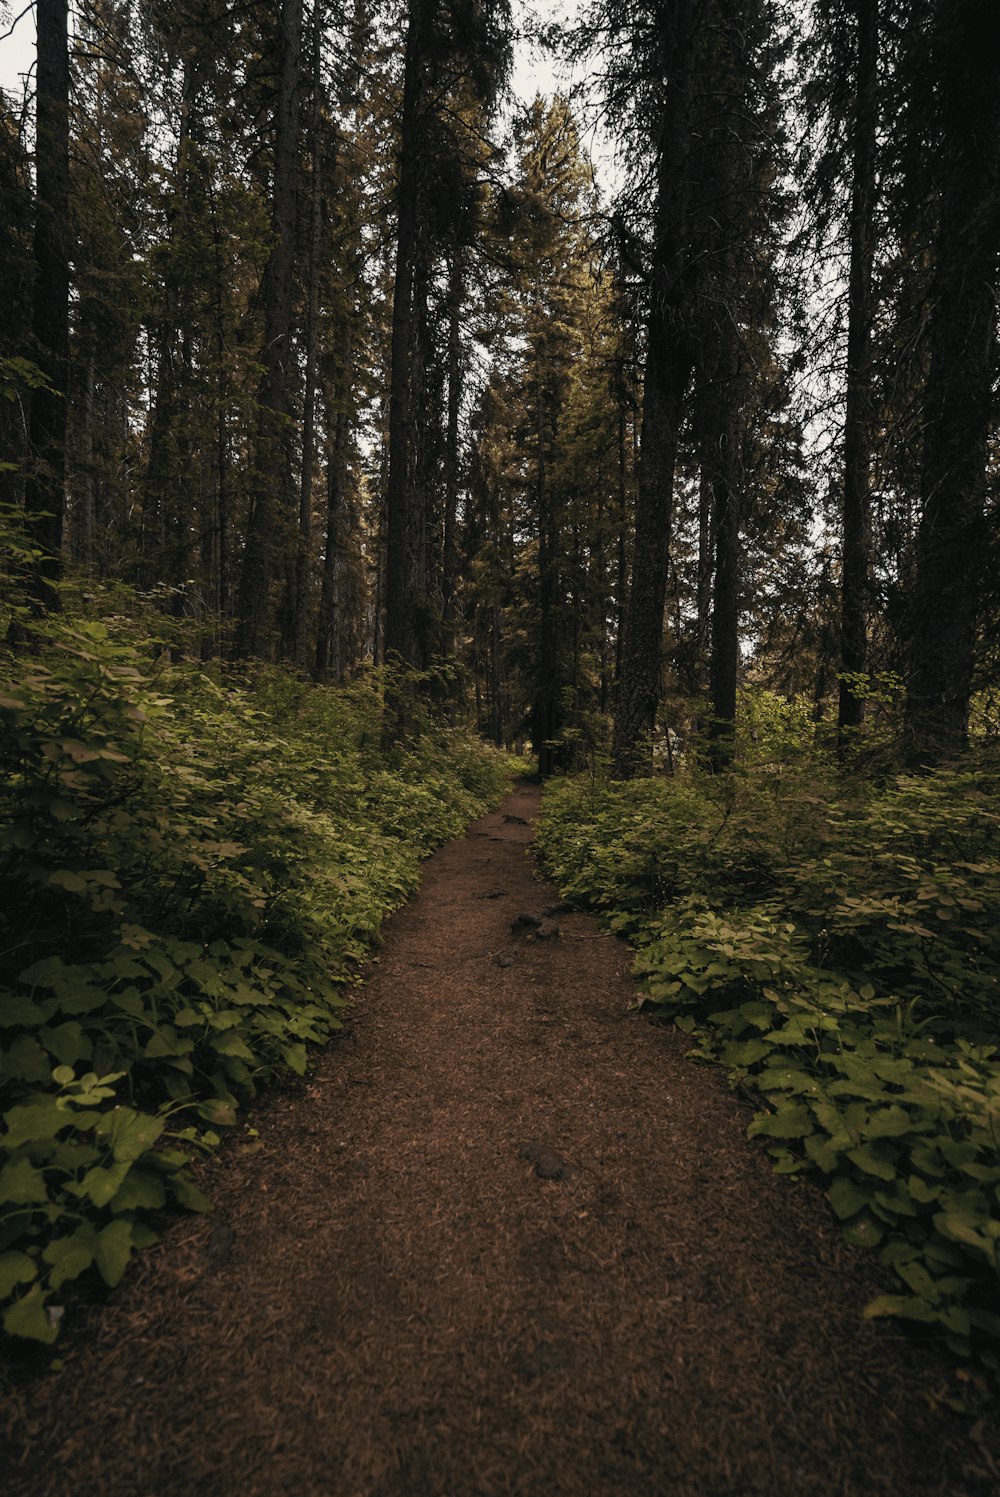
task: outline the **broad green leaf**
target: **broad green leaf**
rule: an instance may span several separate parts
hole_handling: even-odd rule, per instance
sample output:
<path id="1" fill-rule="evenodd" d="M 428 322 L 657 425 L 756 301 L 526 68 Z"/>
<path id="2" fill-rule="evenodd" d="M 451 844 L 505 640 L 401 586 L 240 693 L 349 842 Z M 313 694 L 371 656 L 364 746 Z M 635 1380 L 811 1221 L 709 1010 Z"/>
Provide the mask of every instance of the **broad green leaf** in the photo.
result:
<path id="1" fill-rule="evenodd" d="M 91 1224 L 84 1224 L 71 1235 L 57 1239 L 48 1244 L 43 1253 L 43 1259 L 52 1266 L 49 1282 L 52 1289 L 58 1289 L 63 1283 L 74 1279 L 91 1267 L 95 1258 L 97 1235 Z"/>
<path id="2" fill-rule="evenodd" d="M 747 1130 L 750 1137 L 762 1135 L 769 1138 L 786 1139 L 794 1139 L 803 1137 L 813 1132 L 813 1119 L 810 1110 L 802 1104 L 790 1106 L 781 1103 L 775 1113 L 755 1117 Z"/>
<path id="3" fill-rule="evenodd" d="M 104 1227 L 98 1235 L 95 1256 L 96 1266 L 109 1287 L 115 1287 L 121 1280 L 133 1252 L 133 1236 L 131 1223 L 126 1220 L 119 1218 Z"/>
<path id="4" fill-rule="evenodd" d="M 108 1167 L 98 1165 L 88 1170 L 80 1182 L 69 1187 L 72 1193 L 88 1200 L 97 1207 L 106 1207 L 120 1187 L 126 1176 L 130 1167 L 129 1162 L 124 1161 Z"/>
<path id="5" fill-rule="evenodd" d="M 62 958 L 58 956 L 50 956 L 37 962 L 19 974 L 19 981 L 32 987 L 52 988 L 63 979 L 66 969 Z"/>
<path id="6" fill-rule="evenodd" d="M 24 995 L 10 992 L 0 993 L 0 1028 L 34 1027 L 43 1021 L 43 1013 L 38 1004 Z"/>
<path id="7" fill-rule="evenodd" d="M 237 1119 L 237 1112 L 235 1104 L 218 1099 L 213 1099 L 200 1105 L 198 1109 L 198 1114 L 204 1121 L 219 1127 L 226 1127 L 235 1126 Z"/>
<path id="8" fill-rule="evenodd" d="M 984 1230 L 985 1223 L 984 1219 L 968 1211 L 951 1210 L 937 1213 L 934 1217 L 934 1224 L 938 1231 L 951 1240 L 974 1248 L 995 1265 L 997 1260 L 996 1244 Z"/>
<path id="9" fill-rule="evenodd" d="M 178 1203 L 189 1210 L 200 1213 L 206 1213 L 212 1210 L 211 1202 L 197 1186 L 186 1172 L 182 1172 L 169 1177 L 169 1187 Z"/>
<path id="10" fill-rule="evenodd" d="M 834 1211 L 841 1220 L 847 1220 L 869 1205 L 873 1192 L 872 1187 L 860 1184 L 845 1176 L 840 1176 L 832 1181 L 829 1192 L 829 1197 Z"/>
<path id="11" fill-rule="evenodd" d="M 60 1107 L 54 1097 L 44 1098 L 12 1108 L 3 1115 L 7 1130 L 2 1142 L 8 1150 L 13 1151 L 25 1143 L 42 1141 L 57 1136 L 63 1129 L 76 1123 L 78 1118 L 71 1112 Z"/>
<path id="12" fill-rule="evenodd" d="M 67 869 L 61 869 L 48 874 L 48 882 L 53 886 L 61 888 L 71 893 L 87 893 L 89 886 L 86 877 Z"/>
<path id="13" fill-rule="evenodd" d="M 744 1068 L 751 1066 L 769 1054 L 769 1046 L 763 1038 L 753 1038 L 747 1040 L 730 1042 L 723 1047 L 721 1053 L 722 1063 L 728 1066 Z"/>
<path id="14" fill-rule="evenodd" d="M 8 1082 L 16 1080 L 35 1086 L 45 1086 L 50 1078 L 51 1059 L 35 1037 L 22 1033 L 15 1037 L 0 1061 L 0 1073 Z"/>
<path id="15" fill-rule="evenodd" d="M 6 1308 L 3 1317 L 3 1327 L 8 1334 L 49 1344 L 55 1341 L 58 1333 L 58 1320 L 50 1316 L 46 1308 L 40 1286 L 34 1285 L 25 1295 Z"/>
<path id="16" fill-rule="evenodd" d="M 242 1037 L 235 1030 L 227 1030 L 212 1037 L 211 1046 L 220 1055 L 241 1059 L 253 1062 L 256 1058 L 253 1052 Z"/>
<path id="17" fill-rule="evenodd" d="M 109 1201 L 109 1207 L 115 1214 L 143 1210 L 157 1210 L 166 1203 L 166 1192 L 162 1176 L 133 1164 L 119 1189 Z"/>
<path id="18" fill-rule="evenodd" d="M 863 1212 L 858 1216 L 843 1225 L 844 1236 L 854 1245 L 867 1249 L 875 1248 L 884 1240 L 885 1228 L 869 1212 Z"/>
<path id="19" fill-rule="evenodd" d="M 281 1046 L 281 1054 L 292 1071 L 299 1075 L 304 1075 L 307 1068 L 307 1054 L 305 1046 L 301 1044 Z"/>
<path id="20" fill-rule="evenodd" d="M 863 1313 L 865 1319 L 871 1319 L 906 1315 L 909 1307 L 913 1302 L 910 1296 L 899 1294 L 889 1294 L 885 1293 L 875 1297 L 865 1307 Z"/>
<path id="21" fill-rule="evenodd" d="M 886 1181 L 890 1181 L 896 1178 L 897 1170 L 894 1153 L 890 1145 L 886 1145 L 877 1140 L 846 1150 L 847 1157 L 860 1169 L 865 1173 Z"/>
<path id="22" fill-rule="evenodd" d="M 28 1158 L 20 1157 L 9 1160 L 0 1171 L 0 1205 L 42 1203 L 48 1200 L 49 1194 L 43 1172 L 32 1164 Z"/>
<path id="23" fill-rule="evenodd" d="M 192 1048 L 191 1041 L 182 1037 L 170 1026 L 165 1025 L 153 1033 L 145 1048 L 144 1054 L 149 1060 L 181 1056 L 190 1052 Z"/>
<path id="24" fill-rule="evenodd" d="M 37 1275 L 37 1266 L 33 1258 L 18 1250 L 11 1250 L 0 1253 L 0 1299 L 7 1299 L 12 1293 L 16 1286 L 33 1281 Z"/>
<path id="25" fill-rule="evenodd" d="M 90 1061 L 92 1054 L 92 1044 L 90 1038 L 85 1035 L 79 1023 L 71 1021 L 55 1026 L 48 1026 L 39 1032 L 39 1039 L 50 1054 L 66 1066 L 73 1067 L 76 1063 Z"/>
<path id="26" fill-rule="evenodd" d="M 106 1138 L 110 1144 L 115 1160 L 119 1162 L 133 1162 L 149 1151 L 161 1136 L 166 1125 L 165 1120 L 138 1113 L 128 1107 L 117 1107 L 103 1119 L 97 1130 L 99 1136 Z"/>
<path id="27" fill-rule="evenodd" d="M 900 1107 L 893 1105 L 888 1107 L 871 1111 L 865 1129 L 869 1139 L 886 1138 L 900 1138 L 914 1131 L 916 1121 L 911 1113 Z"/>

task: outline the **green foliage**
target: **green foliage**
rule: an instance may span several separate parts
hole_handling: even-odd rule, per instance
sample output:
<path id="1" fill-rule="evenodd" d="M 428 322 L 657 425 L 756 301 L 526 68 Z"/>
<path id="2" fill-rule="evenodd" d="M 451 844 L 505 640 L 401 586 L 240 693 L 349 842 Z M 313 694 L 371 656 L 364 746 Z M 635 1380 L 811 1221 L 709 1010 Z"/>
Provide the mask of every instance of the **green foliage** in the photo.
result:
<path id="1" fill-rule="evenodd" d="M 987 765 L 897 780 L 881 790 L 845 790 L 821 773 L 732 774 L 721 781 L 652 781 L 597 787 L 563 784 L 548 791 L 537 847 L 567 896 L 600 908 L 636 942 L 645 1004 L 694 1037 L 697 1055 L 723 1064 L 761 1106 L 749 1132 L 764 1139 L 779 1172 L 809 1175 L 823 1183 L 851 1241 L 875 1250 L 900 1281 L 899 1292 L 878 1297 L 867 1314 L 891 1315 L 937 1329 L 958 1355 L 973 1356 L 994 1377 L 1000 1369 L 1000 833 L 996 769 Z"/>
<path id="2" fill-rule="evenodd" d="M 263 671 L 252 686 L 230 682 L 129 637 L 138 631 L 126 617 L 97 622 L 67 613 L 34 625 L 33 655 L 7 658 L 8 681 L 0 687 L 0 1197 L 0 1290 L 7 1332 L 48 1341 L 59 1328 L 54 1298 L 65 1282 L 92 1268 L 114 1285 L 135 1249 L 155 1239 L 155 1218 L 164 1206 L 206 1207 L 188 1169 L 193 1153 L 212 1146 L 264 1083 L 305 1072 L 308 1045 L 324 1043 L 340 1026 L 345 989 L 388 913 L 414 890 L 421 858 L 496 799 L 507 777 L 507 763 L 454 729 L 434 730 L 389 762 L 380 751 L 381 701 L 370 684 L 339 691 L 305 686 L 276 671 Z"/>
<path id="3" fill-rule="evenodd" d="M 742 764 L 768 764 L 787 763 L 813 754 L 815 749 L 815 726 L 812 704 L 800 698 L 791 700 L 762 686 L 747 686 L 739 692 L 736 751 Z"/>

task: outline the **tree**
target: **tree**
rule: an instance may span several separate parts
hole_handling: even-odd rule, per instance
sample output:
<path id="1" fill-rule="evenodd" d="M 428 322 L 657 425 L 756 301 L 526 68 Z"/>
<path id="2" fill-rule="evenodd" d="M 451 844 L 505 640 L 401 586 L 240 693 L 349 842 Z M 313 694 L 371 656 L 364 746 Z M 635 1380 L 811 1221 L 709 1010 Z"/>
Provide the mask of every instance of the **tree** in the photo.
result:
<path id="1" fill-rule="evenodd" d="M 5 209 L 0 219 L 0 302 L 6 311 L 0 327 L 0 358 L 3 362 L 3 391 L 0 400 L 0 501 L 13 509 L 22 497 L 26 451 L 26 425 L 22 380 L 9 377 L 18 367 L 9 361 L 24 358 L 30 346 L 34 271 L 32 245 L 34 208 L 30 183 L 30 165 L 17 132 L 15 117 L 0 92 L 0 201 Z"/>
<path id="2" fill-rule="evenodd" d="M 297 196 L 297 158 L 301 71 L 302 0 L 282 0 L 278 57 L 278 86 L 275 117 L 271 204 L 271 247 L 264 278 L 264 332 L 261 359 L 263 370 L 258 400 L 259 420 L 254 459 L 254 487 L 240 587 L 236 649 L 238 658 L 267 653 L 271 620 L 270 589 L 275 570 L 276 550 L 281 556 L 289 551 L 286 539 L 290 528 L 288 505 L 291 489 L 290 433 L 293 290 Z"/>
<path id="3" fill-rule="evenodd" d="M 651 766 L 652 735 L 660 692 L 661 647 L 673 513 L 673 484 L 682 407 L 693 364 L 693 351 L 685 298 L 690 294 L 691 96 L 694 78 L 696 17 L 693 0 L 680 0 L 674 5 L 656 7 L 652 28 L 653 42 L 648 64 L 653 82 L 655 181 L 655 207 L 649 287 L 642 406 L 642 433 L 635 520 L 635 552 L 622 649 L 621 674 L 616 701 L 613 754 L 616 773 L 627 778 Z M 633 38 L 633 57 L 640 50 Z"/>
<path id="4" fill-rule="evenodd" d="M 509 8 L 505 0 L 483 0 L 462 4 L 455 0 L 411 0 L 407 22 L 399 145 L 398 204 L 388 421 L 388 476 L 386 500 L 386 653 L 407 666 L 424 668 L 434 655 L 440 608 L 431 594 L 435 562 L 429 555 L 432 495 L 440 422 L 418 420 L 417 398 L 426 395 L 440 365 L 431 351 L 436 334 L 430 306 L 437 257 L 461 242 L 452 216 L 466 207 L 468 182 L 463 163 L 475 171 L 478 153 L 474 146 L 482 136 L 509 63 Z M 469 105 L 478 107 L 467 127 Z"/>
<path id="5" fill-rule="evenodd" d="M 868 615 L 871 586 L 871 456 L 873 411 L 872 360 L 875 181 L 878 111 L 879 0 L 855 0 L 853 8 L 856 54 L 852 142 L 846 401 L 844 436 L 841 645 L 840 660 L 842 673 L 839 693 L 838 744 L 842 754 L 853 745 L 864 719 L 864 698 L 857 681 L 868 669 Z"/>
<path id="6" fill-rule="evenodd" d="M 31 461 L 24 499 L 32 532 L 43 553 L 36 581 L 37 602 L 45 608 L 57 607 L 58 595 L 53 586 L 61 570 L 65 500 L 67 408 L 69 361 L 69 247 L 70 225 L 68 0 L 38 0 L 36 12 L 38 46 L 36 96 L 36 199 L 34 243 L 33 353 L 46 381 L 32 392 L 29 431 Z"/>
<path id="7" fill-rule="evenodd" d="M 933 288 L 928 330 L 929 364 L 923 400 L 922 509 L 917 540 L 911 614 L 912 657 L 905 712 L 911 757 L 918 762 L 933 762 L 966 746 L 974 666 L 984 542 L 984 510 L 988 439 L 994 412 L 993 383 L 996 366 L 996 308 L 1000 220 L 1000 15 L 989 0 L 961 0 L 954 5 L 934 4 L 928 36 L 939 128 L 934 187 L 937 203 Z"/>

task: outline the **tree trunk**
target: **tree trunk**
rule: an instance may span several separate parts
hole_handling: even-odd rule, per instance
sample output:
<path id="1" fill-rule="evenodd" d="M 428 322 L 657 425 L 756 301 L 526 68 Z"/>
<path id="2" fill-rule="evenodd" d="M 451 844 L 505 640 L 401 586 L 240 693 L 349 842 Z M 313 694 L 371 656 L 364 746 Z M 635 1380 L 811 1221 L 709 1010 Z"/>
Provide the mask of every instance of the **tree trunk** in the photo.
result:
<path id="1" fill-rule="evenodd" d="M 617 432 L 617 547 L 615 597 L 615 645 L 614 676 L 616 692 L 622 675 L 624 654 L 624 638 L 629 577 L 627 532 L 628 526 L 627 486 L 626 399 L 623 381 L 618 391 Z"/>
<path id="2" fill-rule="evenodd" d="M 877 118 L 878 0 L 856 0 L 857 60 L 851 212 L 846 408 L 845 412 L 841 640 L 841 672 L 838 723 L 838 749 L 842 757 L 855 743 L 864 719 L 865 701 L 851 677 L 866 673 L 868 661 L 868 612 L 871 583 L 871 532 L 870 497 L 872 376 L 871 359 L 876 141 Z"/>
<path id="3" fill-rule="evenodd" d="M 54 585 L 61 572 L 65 499 L 68 370 L 69 352 L 69 77 L 67 0 L 37 0 L 36 212 L 33 250 L 35 265 L 33 328 L 33 355 L 49 384 L 32 391 L 28 438 L 33 459 L 24 494 L 32 537 L 44 553 L 37 566 L 34 588 L 37 604 L 46 611 L 58 607 L 58 593 Z"/>
<path id="4" fill-rule="evenodd" d="M 733 758 L 739 664 L 739 603 L 740 599 L 742 486 L 739 459 L 739 419 L 740 399 L 738 333 L 724 308 L 725 325 L 718 330 L 719 350 L 714 397 L 714 417 L 710 423 L 711 439 L 702 455 L 712 495 L 715 539 L 715 569 L 711 623 L 711 650 L 709 666 L 711 717 L 709 728 L 709 764 L 716 773 L 728 767 Z"/>
<path id="5" fill-rule="evenodd" d="M 337 394 L 336 409 L 328 411 L 328 424 L 333 430 L 327 457 L 327 504 L 326 539 L 315 660 L 315 675 L 321 679 L 329 678 L 338 684 L 342 676 L 341 578 L 342 516 L 350 423 L 348 390 L 351 353 L 351 342 L 349 337 L 345 349 L 344 387 Z"/>
<path id="6" fill-rule="evenodd" d="M 532 731 L 540 776 L 546 777 L 554 771 L 558 761 L 557 736 L 560 730 L 560 685 L 558 663 L 557 602 L 559 586 L 557 569 L 558 533 L 552 509 L 552 496 L 547 482 L 546 433 L 540 351 L 536 342 L 535 373 L 535 424 L 536 458 L 535 497 L 538 537 L 539 644 Z"/>
<path id="7" fill-rule="evenodd" d="M 238 658 L 264 655 L 269 648 L 271 632 L 270 589 L 277 565 L 287 553 L 290 526 L 286 505 L 290 472 L 290 381 L 296 205 L 296 171 L 302 16 L 302 0 L 281 0 L 281 52 L 273 169 L 270 254 L 264 276 L 264 339 L 261 357 L 263 372 L 259 396 L 259 417 L 253 476 L 254 491 L 248 526 L 241 581 L 235 651 Z"/>
<path id="8" fill-rule="evenodd" d="M 411 0 L 405 53 L 398 196 L 398 216 L 395 278 L 393 296 L 389 406 L 389 453 L 386 507 L 386 598 L 385 655 L 413 669 L 425 665 L 422 614 L 421 560 L 424 548 L 424 522 L 415 491 L 413 425 L 413 357 L 416 334 L 416 287 L 421 231 L 420 175 L 421 123 L 424 110 L 423 72 L 434 0 Z"/>
<path id="9" fill-rule="evenodd" d="M 660 660 L 673 514 L 673 483 L 681 408 L 690 373 L 691 356 L 682 321 L 683 279 L 688 249 L 688 160 L 690 149 L 690 107 L 695 25 L 693 0 L 681 0 L 661 12 L 661 50 L 666 86 L 657 173 L 657 217 L 643 401 L 642 434 L 636 512 L 633 570 L 622 652 L 622 670 L 615 715 L 613 754 L 615 773 L 625 778 L 652 771 L 652 732 L 660 695 Z"/>
<path id="10" fill-rule="evenodd" d="M 698 553 L 696 595 L 696 680 L 699 691 L 704 690 L 707 683 L 707 668 L 710 653 L 713 577 L 715 564 L 716 541 L 714 517 L 714 500 L 708 467 L 703 463 L 699 474 Z"/>
<path id="11" fill-rule="evenodd" d="M 673 330 L 667 328 L 661 315 L 652 319 L 643 395 L 642 432 L 636 510 L 633 568 L 622 654 L 622 670 L 615 715 L 613 756 L 616 775 L 626 778 L 652 771 L 652 737 L 660 694 L 661 650 L 673 514 L 673 483 L 682 403 L 691 368 L 686 350 L 676 345 Z"/>
<path id="12" fill-rule="evenodd" d="M 448 398 L 445 467 L 445 502 L 442 589 L 442 617 L 448 629 L 450 647 L 454 645 L 455 601 L 458 567 L 457 523 L 459 472 L 459 422 L 462 388 L 462 371 L 460 329 L 464 297 L 464 271 L 462 247 L 457 244 L 452 248 L 450 269 L 448 343 Z"/>
<path id="13" fill-rule="evenodd" d="M 307 278 L 306 347 L 303 400 L 302 453 L 299 500 L 299 517 L 292 617 L 291 655 L 298 665 L 307 664 L 310 580 L 312 561 L 312 491 L 315 468 L 315 442 L 314 438 L 319 310 L 320 261 L 322 234 L 322 152 L 320 140 L 322 88 L 322 44 L 323 0 L 315 0 L 313 21 L 315 46 L 311 131 L 311 159 L 312 169 L 309 247 Z"/>
<path id="14" fill-rule="evenodd" d="M 94 467 L 95 381 L 95 357 L 94 336 L 92 332 L 87 336 L 85 353 L 82 362 L 82 396 L 80 416 L 80 457 L 78 471 L 78 507 L 74 515 L 73 537 L 75 558 L 86 567 L 94 566 L 96 549 L 95 533 L 96 529 Z"/>
<path id="15" fill-rule="evenodd" d="M 1000 17 L 992 0 L 968 0 L 947 4 L 937 6 L 938 66 L 943 117 L 942 188 L 930 325 L 930 364 L 925 394 L 922 475 L 923 511 L 918 534 L 912 612 L 912 658 L 906 714 L 911 756 L 916 763 L 933 763 L 966 747 L 978 609 L 982 577 L 983 519 L 995 352 L 996 285 L 1000 235 Z"/>

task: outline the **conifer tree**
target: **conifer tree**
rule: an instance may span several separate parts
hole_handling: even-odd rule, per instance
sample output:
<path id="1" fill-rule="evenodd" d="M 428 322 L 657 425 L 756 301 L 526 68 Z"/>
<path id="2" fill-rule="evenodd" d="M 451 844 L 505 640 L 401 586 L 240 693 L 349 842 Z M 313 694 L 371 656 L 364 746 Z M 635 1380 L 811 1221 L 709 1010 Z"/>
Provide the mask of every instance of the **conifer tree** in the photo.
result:
<path id="1" fill-rule="evenodd" d="M 434 656 L 441 606 L 433 597 L 435 560 L 429 553 L 433 525 L 431 507 L 440 450 L 442 406 L 436 422 L 418 419 L 418 399 L 431 393 L 439 362 L 431 353 L 435 332 L 431 296 L 435 268 L 444 250 L 460 240 L 449 224 L 450 213 L 462 211 L 466 197 L 463 167 L 476 169 L 476 152 L 469 147 L 483 134 L 509 62 L 509 8 L 505 0 L 476 0 L 472 4 L 449 0 L 410 0 L 407 20 L 399 149 L 398 203 L 388 420 L 388 474 L 386 500 L 386 595 L 385 640 L 387 654 L 408 666 L 425 667 Z M 466 131 L 461 112 L 462 102 L 479 106 L 472 130 Z"/>
<path id="2" fill-rule="evenodd" d="M 995 418 L 996 314 L 1000 235 L 1000 15 L 987 0 L 962 0 L 955 5 L 933 4 L 926 40 L 934 79 L 937 132 L 934 181 L 936 227 L 928 338 L 929 360 L 923 400 L 922 507 L 916 546 L 913 594 L 910 607 L 912 650 L 906 713 L 911 755 L 919 762 L 933 761 L 966 747 L 981 593 L 988 438 Z"/>
<path id="3" fill-rule="evenodd" d="M 281 0 L 277 63 L 278 82 L 275 114 L 271 198 L 271 246 L 263 284 L 264 320 L 261 360 L 263 372 L 258 400 L 259 420 L 254 456 L 253 491 L 241 577 L 236 642 L 237 657 L 267 654 L 272 620 L 270 596 L 276 561 L 289 559 L 291 472 L 290 436 L 293 287 L 297 201 L 297 153 L 301 90 L 302 0 Z"/>
<path id="4" fill-rule="evenodd" d="M 70 212 L 69 131 L 69 68 L 67 0 L 38 0 L 36 10 L 38 49 L 36 83 L 36 193 L 34 239 L 33 355 L 47 382 L 32 392 L 29 433 L 31 454 L 25 501 L 33 536 L 43 552 L 35 584 L 38 602 L 44 608 L 57 607 L 58 595 L 52 585 L 61 571 L 65 504 L 67 401 L 69 366 Z"/>

